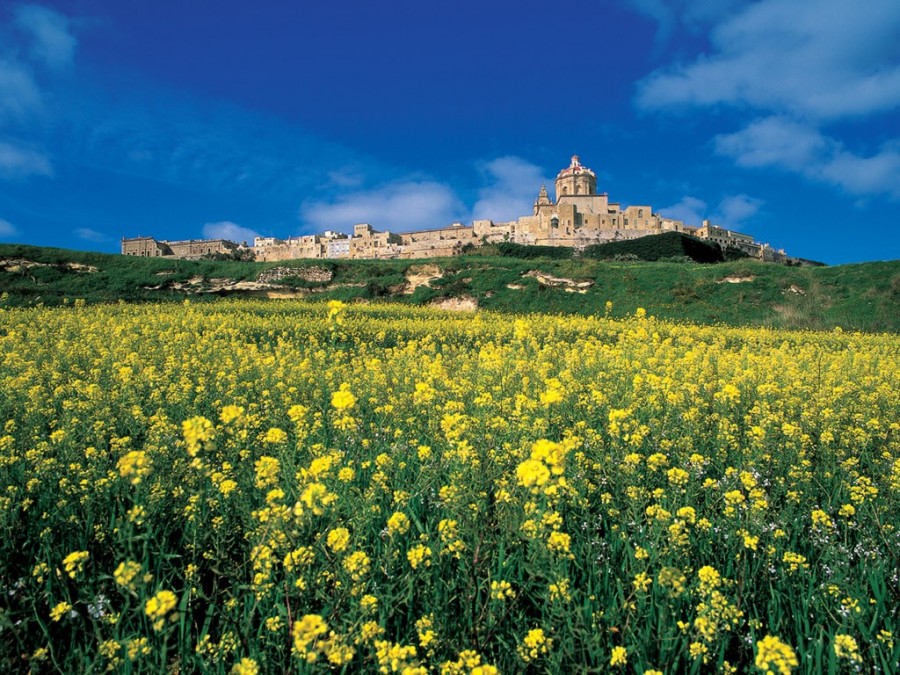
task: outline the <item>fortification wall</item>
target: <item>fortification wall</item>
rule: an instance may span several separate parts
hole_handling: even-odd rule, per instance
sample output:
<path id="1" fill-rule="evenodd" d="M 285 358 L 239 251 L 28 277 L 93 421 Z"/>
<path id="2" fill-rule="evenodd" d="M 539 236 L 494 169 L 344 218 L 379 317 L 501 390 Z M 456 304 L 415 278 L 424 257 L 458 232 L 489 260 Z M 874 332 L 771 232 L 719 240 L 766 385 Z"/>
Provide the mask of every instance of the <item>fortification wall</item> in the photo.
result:
<path id="1" fill-rule="evenodd" d="M 738 248 L 753 256 L 768 260 L 786 259 L 785 253 L 754 242 L 752 237 L 704 222 L 699 228 L 655 214 L 649 204 L 634 204 L 621 209 L 620 203 L 610 202 L 607 193 L 596 193 L 596 173 L 581 165 L 577 156 L 573 156 L 570 166 L 558 174 L 556 184 L 557 203 L 551 200 L 545 186 L 541 186 L 532 214 L 509 221 L 496 223 L 485 219 L 475 220 L 470 227 L 457 223 L 447 227 L 396 234 L 388 231 L 378 232 L 368 223 L 355 224 L 350 237 L 332 231 L 283 240 L 272 237 L 255 238 L 254 254 L 259 261 L 279 261 L 301 258 L 350 258 L 354 259 L 419 258 L 458 255 L 466 246 L 507 241 L 524 245 L 562 246 L 580 248 L 599 243 L 637 238 L 669 231 L 684 232 L 726 247 Z M 216 253 L 227 253 L 238 248 L 236 244 L 223 240 L 157 241 L 149 236 L 122 240 L 122 253 L 132 255 L 195 258 Z"/>

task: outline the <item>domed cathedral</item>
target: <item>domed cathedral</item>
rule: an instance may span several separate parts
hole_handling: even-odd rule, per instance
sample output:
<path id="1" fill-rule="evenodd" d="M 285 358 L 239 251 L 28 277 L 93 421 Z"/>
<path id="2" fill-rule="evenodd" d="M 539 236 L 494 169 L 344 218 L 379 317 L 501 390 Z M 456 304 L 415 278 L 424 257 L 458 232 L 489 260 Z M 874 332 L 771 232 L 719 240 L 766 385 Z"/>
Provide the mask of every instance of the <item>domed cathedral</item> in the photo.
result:
<path id="1" fill-rule="evenodd" d="M 556 192 L 557 202 L 562 196 L 596 195 L 596 174 L 590 169 L 581 165 L 578 155 L 573 155 L 569 166 L 558 173 L 556 180 Z"/>
<path id="2" fill-rule="evenodd" d="M 578 155 L 572 155 L 569 166 L 559 172 L 555 182 L 556 202 L 551 199 L 545 186 L 541 186 L 540 191 L 534 203 L 533 214 L 507 223 L 494 223 L 490 221 L 474 221 L 474 235 L 485 242 L 506 240 L 522 244 L 583 247 L 594 243 L 639 237 L 678 227 L 675 222 L 660 218 L 649 205 L 633 205 L 622 209 L 618 203 L 610 203 L 606 192 L 598 193 L 596 172 L 581 164 Z"/>

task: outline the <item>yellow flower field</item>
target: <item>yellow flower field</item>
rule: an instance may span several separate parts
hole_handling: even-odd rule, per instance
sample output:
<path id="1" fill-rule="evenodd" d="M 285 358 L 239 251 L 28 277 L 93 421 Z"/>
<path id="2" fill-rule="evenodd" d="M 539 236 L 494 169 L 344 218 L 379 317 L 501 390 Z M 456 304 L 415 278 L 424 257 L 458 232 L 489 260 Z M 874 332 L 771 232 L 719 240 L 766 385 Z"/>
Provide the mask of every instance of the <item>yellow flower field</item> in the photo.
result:
<path id="1" fill-rule="evenodd" d="M 536 672 L 899 672 L 900 651 L 900 337 L 683 326 L 639 314 L 629 319 L 451 314 L 405 307 L 261 301 L 222 301 L 179 305 L 117 305 L 0 311 L 0 665 L 4 672 L 351 672 L 473 674 Z"/>

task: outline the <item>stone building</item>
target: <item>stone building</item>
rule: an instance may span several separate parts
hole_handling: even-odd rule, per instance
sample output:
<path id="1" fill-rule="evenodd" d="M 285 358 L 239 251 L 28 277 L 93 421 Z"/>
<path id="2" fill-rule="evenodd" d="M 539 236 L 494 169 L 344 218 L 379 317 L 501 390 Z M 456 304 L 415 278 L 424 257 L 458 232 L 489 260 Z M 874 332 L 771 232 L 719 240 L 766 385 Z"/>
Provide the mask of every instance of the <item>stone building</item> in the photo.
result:
<path id="1" fill-rule="evenodd" d="M 558 173 L 555 183 L 556 202 L 551 198 L 543 185 L 534 203 L 532 215 L 521 217 L 514 221 L 499 223 L 484 220 L 474 221 L 476 237 L 483 242 L 511 241 L 515 243 L 551 246 L 566 246 L 580 248 L 593 244 L 640 237 L 667 231 L 684 231 L 684 224 L 679 221 L 663 218 L 654 213 L 650 205 L 632 205 L 623 209 L 619 203 L 609 201 L 608 193 L 597 193 L 596 173 L 581 164 L 578 156 L 573 156 L 568 167 Z"/>
<path id="2" fill-rule="evenodd" d="M 144 257 L 171 257 L 189 259 L 196 259 L 217 254 L 223 254 L 227 255 L 242 248 L 238 244 L 224 239 L 185 240 L 177 241 L 156 240 L 152 237 L 138 237 L 134 238 L 121 238 L 121 254 Z"/>

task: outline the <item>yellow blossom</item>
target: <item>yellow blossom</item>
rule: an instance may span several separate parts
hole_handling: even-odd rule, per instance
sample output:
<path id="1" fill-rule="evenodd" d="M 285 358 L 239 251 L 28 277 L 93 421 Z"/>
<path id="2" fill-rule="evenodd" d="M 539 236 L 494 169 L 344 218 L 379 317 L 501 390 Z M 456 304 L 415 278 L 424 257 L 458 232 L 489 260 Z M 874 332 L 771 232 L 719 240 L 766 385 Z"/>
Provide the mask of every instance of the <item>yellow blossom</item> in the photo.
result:
<path id="1" fill-rule="evenodd" d="M 177 598 L 175 594 L 168 590 L 161 590 L 147 601 L 145 607 L 145 614 L 152 620 L 154 630 L 159 631 L 162 627 L 166 617 L 175 607 L 177 603 Z"/>

